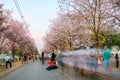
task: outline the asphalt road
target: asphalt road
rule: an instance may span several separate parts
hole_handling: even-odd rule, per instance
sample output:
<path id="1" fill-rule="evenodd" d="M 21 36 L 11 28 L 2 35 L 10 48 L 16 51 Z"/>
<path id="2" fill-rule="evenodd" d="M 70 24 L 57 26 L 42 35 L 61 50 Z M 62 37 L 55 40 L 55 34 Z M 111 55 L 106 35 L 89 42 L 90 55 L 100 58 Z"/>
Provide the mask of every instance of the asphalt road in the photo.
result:
<path id="1" fill-rule="evenodd" d="M 18 69 L 6 76 L 2 79 L 0 79 L 1 80 L 69 80 L 67 78 L 62 75 L 58 72 L 58 69 L 49 71 L 46 70 L 47 65 L 46 64 L 42 65 L 40 61 L 34 61 L 36 62 L 31 62 L 27 64 L 26 64 L 22 67 Z"/>

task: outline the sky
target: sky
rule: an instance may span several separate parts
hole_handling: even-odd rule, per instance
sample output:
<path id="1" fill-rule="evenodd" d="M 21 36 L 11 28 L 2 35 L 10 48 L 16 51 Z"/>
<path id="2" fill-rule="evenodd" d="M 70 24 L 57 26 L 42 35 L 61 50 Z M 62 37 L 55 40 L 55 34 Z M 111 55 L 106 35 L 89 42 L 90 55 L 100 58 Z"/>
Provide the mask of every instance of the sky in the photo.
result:
<path id="1" fill-rule="evenodd" d="M 57 17 L 57 14 L 59 9 L 57 0 L 17 0 L 21 9 L 23 13 L 23 15 L 25 19 L 26 23 L 30 25 L 28 28 L 31 34 L 35 41 L 39 51 L 40 51 L 41 47 L 42 49 L 43 43 L 42 38 L 48 30 L 49 29 L 49 25 L 52 23 L 49 21 Z M 4 9 L 8 9 L 12 11 L 12 16 L 16 19 L 20 21 L 22 21 L 21 17 L 20 16 L 14 3 L 14 0 L 0 0 L 0 3 L 3 3 L 4 5 L 3 9 L 4 7 Z"/>

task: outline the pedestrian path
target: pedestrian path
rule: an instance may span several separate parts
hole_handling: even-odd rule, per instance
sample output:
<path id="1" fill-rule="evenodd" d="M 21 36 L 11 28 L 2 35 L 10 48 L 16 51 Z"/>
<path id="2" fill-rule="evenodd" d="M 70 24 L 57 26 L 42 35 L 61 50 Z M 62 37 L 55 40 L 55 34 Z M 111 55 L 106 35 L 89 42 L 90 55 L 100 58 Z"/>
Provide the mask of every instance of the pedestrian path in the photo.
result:
<path id="1" fill-rule="evenodd" d="M 120 70 L 116 69 L 118 68 L 112 68 L 111 66 L 110 74 L 108 74 L 103 66 L 104 65 L 99 65 L 95 70 L 95 67 L 90 67 L 92 66 L 87 67 L 89 66 L 85 66 L 83 67 L 82 65 L 82 70 L 83 69 L 97 73 L 100 75 L 104 75 L 104 77 L 109 78 L 107 77 L 112 78 L 114 78 L 116 80 L 120 80 Z M 81 67 L 81 66 L 79 67 L 80 69 Z"/>
<path id="2" fill-rule="evenodd" d="M 112 77 L 116 80 L 120 80 L 120 71 L 118 69 L 112 68 L 111 69 L 110 74 L 107 74 L 107 72 L 105 72 L 105 68 L 104 68 L 101 66 L 99 66 L 99 67 L 96 72 L 97 72 L 106 76 L 107 77 Z"/>
<path id="3" fill-rule="evenodd" d="M 23 63 L 19 62 L 21 61 L 17 61 L 12 63 L 12 68 L 10 68 L 6 69 L 5 66 L 0 67 L 0 79 L 10 73 L 14 71 L 20 67 L 23 66 Z"/>
<path id="4" fill-rule="evenodd" d="M 36 62 L 31 62 L 27 64 L 26 64 L 22 67 L 16 70 L 8 75 L 1 79 L 0 80 L 68 80 L 68 79 L 59 73 L 58 70 L 54 70 L 48 71 L 46 69 L 47 65 L 46 64 L 42 65 L 40 61 L 34 61 Z"/>

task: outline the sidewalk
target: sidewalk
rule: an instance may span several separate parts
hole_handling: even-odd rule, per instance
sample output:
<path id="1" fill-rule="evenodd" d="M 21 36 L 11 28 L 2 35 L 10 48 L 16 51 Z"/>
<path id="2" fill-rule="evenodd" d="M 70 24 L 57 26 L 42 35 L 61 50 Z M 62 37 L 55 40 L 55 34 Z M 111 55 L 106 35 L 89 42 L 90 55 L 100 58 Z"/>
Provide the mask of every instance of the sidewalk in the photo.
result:
<path id="1" fill-rule="evenodd" d="M 10 68 L 6 69 L 4 65 L 3 68 L 1 65 L 0 67 L 0 79 L 10 73 L 14 71 L 20 67 L 24 65 L 23 64 L 21 61 L 17 61 L 12 63 L 12 68 Z"/>
<path id="2" fill-rule="evenodd" d="M 118 79 L 119 80 L 120 80 L 120 70 L 112 68 L 111 73 L 111 74 L 113 77 Z"/>
<path id="3" fill-rule="evenodd" d="M 120 65 L 119 68 L 115 68 L 115 65 L 114 67 L 112 62 L 111 66 L 111 70 L 110 74 L 106 74 L 108 73 L 104 71 L 106 71 L 104 67 L 102 65 L 98 65 L 100 66 L 96 69 L 96 71 L 90 69 L 92 68 L 84 67 L 82 68 L 89 71 L 91 71 L 97 75 L 102 77 L 106 79 L 105 80 L 107 79 L 105 78 L 112 78 L 109 80 L 120 80 Z"/>
<path id="4" fill-rule="evenodd" d="M 111 74 L 109 74 L 106 72 L 104 71 L 106 71 L 102 64 L 101 64 L 97 67 L 95 69 L 95 66 L 88 65 L 84 65 L 84 61 L 82 65 L 82 62 L 80 66 L 80 63 L 77 63 L 75 64 L 75 61 L 73 61 L 69 60 L 68 63 L 66 59 L 66 61 L 67 63 L 64 63 L 60 62 L 62 63 L 58 62 L 61 63 L 59 65 L 61 69 L 63 72 L 64 73 L 66 74 L 64 75 L 68 75 L 66 76 L 72 77 L 74 74 L 76 78 L 77 77 L 78 80 L 81 78 L 79 76 L 85 75 L 97 78 L 100 78 L 100 80 L 120 80 L 120 65 L 119 68 L 116 68 L 114 63 L 111 63 Z M 88 80 L 90 79 L 85 79 Z M 73 62 L 74 64 L 72 64 Z"/>
<path id="5" fill-rule="evenodd" d="M 102 77 L 108 78 L 112 78 L 109 80 L 120 80 L 120 71 L 118 67 L 118 69 L 116 68 L 111 68 L 111 73 L 109 74 L 106 73 L 104 68 L 102 67 L 98 69 L 97 72 L 101 74 L 102 75 L 104 76 Z"/>

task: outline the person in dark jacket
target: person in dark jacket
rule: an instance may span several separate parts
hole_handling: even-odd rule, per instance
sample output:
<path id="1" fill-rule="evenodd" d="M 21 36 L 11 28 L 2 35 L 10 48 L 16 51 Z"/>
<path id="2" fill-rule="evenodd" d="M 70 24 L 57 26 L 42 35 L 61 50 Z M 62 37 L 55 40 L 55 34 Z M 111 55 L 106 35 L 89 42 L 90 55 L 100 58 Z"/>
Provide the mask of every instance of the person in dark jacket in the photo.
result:
<path id="1" fill-rule="evenodd" d="M 51 54 L 51 58 L 54 62 L 56 57 L 56 56 L 54 52 Z"/>
<path id="2" fill-rule="evenodd" d="M 118 53 L 115 54 L 115 58 L 116 68 L 120 67 L 119 66 L 119 60 Z"/>
<path id="3" fill-rule="evenodd" d="M 41 57 L 42 64 L 44 64 L 44 52 L 42 52 Z"/>

